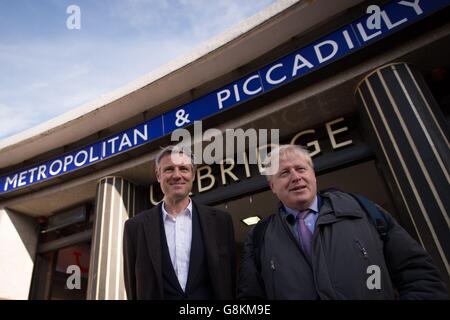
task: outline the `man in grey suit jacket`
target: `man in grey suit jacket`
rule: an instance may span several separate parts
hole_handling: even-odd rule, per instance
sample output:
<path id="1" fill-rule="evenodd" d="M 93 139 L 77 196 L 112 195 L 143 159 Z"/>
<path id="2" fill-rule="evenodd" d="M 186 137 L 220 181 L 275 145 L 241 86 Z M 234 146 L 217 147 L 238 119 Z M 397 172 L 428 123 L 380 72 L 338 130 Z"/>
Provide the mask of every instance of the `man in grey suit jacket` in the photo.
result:
<path id="1" fill-rule="evenodd" d="M 229 214 L 214 208 L 197 204 L 188 197 L 194 181 L 195 165 L 190 156 L 177 147 L 169 146 L 161 151 L 156 158 L 156 175 L 164 195 L 163 201 L 152 209 L 144 211 L 126 221 L 124 229 L 124 261 L 125 283 L 128 299 L 169 299 L 173 300 L 190 299 L 231 299 L 235 298 L 236 278 L 235 245 L 233 225 Z"/>

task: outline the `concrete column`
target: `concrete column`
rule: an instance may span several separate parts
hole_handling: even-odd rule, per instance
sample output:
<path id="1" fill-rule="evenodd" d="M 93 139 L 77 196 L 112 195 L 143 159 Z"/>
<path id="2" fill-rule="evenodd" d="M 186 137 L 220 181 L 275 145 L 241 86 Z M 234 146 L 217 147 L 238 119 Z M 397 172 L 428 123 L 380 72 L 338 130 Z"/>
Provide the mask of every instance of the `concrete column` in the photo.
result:
<path id="1" fill-rule="evenodd" d="M 128 181 L 120 177 L 109 176 L 102 179 L 98 184 L 96 198 L 96 214 L 91 247 L 91 254 L 87 295 L 87 299 L 94 300 L 122 300 L 126 298 L 123 275 L 123 259 L 122 250 L 123 228 L 124 222 L 136 213 L 136 186 Z"/>
<path id="2" fill-rule="evenodd" d="M 0 208 L 0 299 L 19 299 L 21 300 L 28 299 L 31 284 L 39 231 L 38 225 L 34 219 L 23 214 L 11 211 L 5 208 Z"/>
<path id="3" fill-rule="evenodd" d="M 442 113 L 420 73 L 406 63 L 396 63 L 380 67 L 363 79 L 356 89 L 356 96 L 361 105 L 363 122 L 371 137 L 391 191 L 403 218 L 408 218 L 416 237 L 433 258 L 440 268 L 442 275 L 449 285 L 450 225 L 450 180 L 449 176 L 450 160 L 449 129 Z"/>

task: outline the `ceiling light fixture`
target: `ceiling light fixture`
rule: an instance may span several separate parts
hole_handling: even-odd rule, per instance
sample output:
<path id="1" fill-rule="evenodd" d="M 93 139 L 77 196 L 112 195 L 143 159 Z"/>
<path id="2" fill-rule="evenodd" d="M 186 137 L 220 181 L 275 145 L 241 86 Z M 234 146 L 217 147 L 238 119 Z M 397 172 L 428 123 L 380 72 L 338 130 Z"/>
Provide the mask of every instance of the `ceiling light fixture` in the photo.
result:
<path id="1" fill-rule="evenodd" d="M 241 220 L 244 224 L 248 226 L 253 225 L 258 223 L 261 219 L 259 216 L 252 216 Z"/>

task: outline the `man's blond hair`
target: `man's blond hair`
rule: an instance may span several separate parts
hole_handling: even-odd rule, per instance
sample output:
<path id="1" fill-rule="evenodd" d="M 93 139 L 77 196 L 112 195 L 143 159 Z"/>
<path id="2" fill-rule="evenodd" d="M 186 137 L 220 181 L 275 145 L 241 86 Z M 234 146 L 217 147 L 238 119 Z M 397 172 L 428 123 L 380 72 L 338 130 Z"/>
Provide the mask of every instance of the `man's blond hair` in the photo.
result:
<path id="1" fill-rule="evenodd" d="M 302 146 L 290 144 L 280 145 L 272 150 L 263 161 L 263 166 L 265 169 L 267 179 L 269 182 L 278 171 L 279 161 L 285 159 L 291 155 L 298 156 L 304 159 L 314 171 L 314 167 L 312 159 L 308 150 Z"/>

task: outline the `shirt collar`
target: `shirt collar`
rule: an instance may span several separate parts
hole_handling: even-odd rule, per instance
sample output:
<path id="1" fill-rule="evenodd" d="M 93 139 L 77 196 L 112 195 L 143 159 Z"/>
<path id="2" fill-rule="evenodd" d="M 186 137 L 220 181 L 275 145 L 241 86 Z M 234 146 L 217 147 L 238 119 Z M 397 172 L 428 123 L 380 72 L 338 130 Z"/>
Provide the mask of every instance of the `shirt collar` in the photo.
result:
<path id="1" fill-rule="evenodd" d="M 189 197 L 189 203 L 187 207 L 183 210 L 182 209 L 181 213 L 185 214 L 190 217 L 191 217 L 192 213 L 192 207 L 193 207 L 191 199 Z M 165 204 L 163 200 L 162 207 L 163 219 L 171 218 L 172 220 L 172 216 L 167 212 L 165 208 Z"/>
<path id="2" fill-rule="evenodd" d="M 312 213 L 317 214 L 319 210 L 318 209 L 318 199 L 317 194 L 314 198 L 313 202 L 311 204 L 308 208 Z M 290 208 L 283 204 L 283 206 L 287 215 L 291 215 L 290 214 L 294 215 L 294 217 L 296 217 L 298 213 L 298 211 Z"/>

